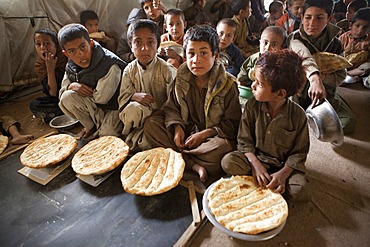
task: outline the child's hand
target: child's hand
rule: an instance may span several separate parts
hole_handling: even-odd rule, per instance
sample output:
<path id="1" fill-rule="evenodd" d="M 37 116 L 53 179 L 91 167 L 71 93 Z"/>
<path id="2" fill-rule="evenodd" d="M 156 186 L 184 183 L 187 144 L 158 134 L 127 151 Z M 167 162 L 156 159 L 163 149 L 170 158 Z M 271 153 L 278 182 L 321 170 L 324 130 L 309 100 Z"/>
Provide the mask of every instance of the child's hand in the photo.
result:
<path id="1" fill-rule="evenodd" d="M 77 92 L 77 93 L 83 97 L 92 97 L 94 90 L 90 87 L 84 84 L 76 82 L 72 82 L 68 87 L 68 90 L 72 90 Z"/>
<path id="2" fill-rule="evenodd" d="M 326 92 L 321 79 L 319 75 L 316 73 L 309 77 L 310 85 L 309 89 L 308 90 L 308 95 L 312 100 L 313 101 L 312 104 L 313 107 L 320 103 L 326 96 Z"/>
<path id="3" fill-rule="evenodd" d="M 158 52 L 157 52 L 159 56 L 163 57 L 164 56 L 166 55 L 165 49 L 161 47 L 159 47 L 158 50 Z"/>
<path id="4" fill-rule="evenodd" d="M 174 131 L 174 141 L 177 147 L 181 150 L 184 148 L 184 142 L 185 134 L 181 126 L 177 124 L 176 126 L 175 124 Z"/>
<path id="5" fill-rule="evenodd" d="M 134 93 L 131 99 L 133 101 L 135 101 L 139 103 L 144 106 L 149 107 L 150 107 L 151 104 L 154 103 L 154 98 L 150 94 L 144 93 Z"/>
<path id="6" fill-rule="evenodd" d="M 252 164 L 252 173 L 255 180 L 257 186 L 264 187 L 266 187 L 269 183 L 271 179 L 271 178 L 263 164 L 262 164 L 259 160 Z"/>
<path id="7" fill-rule="evenodd" d="M 47 69 L 47 70 L 54 71 L 56 66 L 57 60 L 58 58 L 51 53 L 47 52 L 45 53 L 44 54 L 43 59 L 45 62 Z"/>
<path id="8" fill-rule="evenodd" d="M 200 144 L 204 142 L 207 138 L 204 138 L 202 132 L 198 132 L 191 135 L 186 139 L 185 143 L 185 147 L 191 149 L 198 147 Z"/>
<path id="9" fill-rule="evenodd" d="M 269 189 L 273 190 L 274 192 L 281 193 L 281 194 L 285 192 L 286 182 L 286 181 L 292 172 L 293 170 L 294 169 L 287 166 L 285 166 L 280 170 L 272 174 L 271 173 L 271 178 L 272 178 L 270 182 L 266 187 Z"/>
<path id="10" fill-rule="evenodd" d="M 181 58 L 173 49 L 169 48 L 167 50 L 166 48 L 166 53 L 168 57 L 168 58 L 172 58 L 180 61 L 181 59 Z"/>

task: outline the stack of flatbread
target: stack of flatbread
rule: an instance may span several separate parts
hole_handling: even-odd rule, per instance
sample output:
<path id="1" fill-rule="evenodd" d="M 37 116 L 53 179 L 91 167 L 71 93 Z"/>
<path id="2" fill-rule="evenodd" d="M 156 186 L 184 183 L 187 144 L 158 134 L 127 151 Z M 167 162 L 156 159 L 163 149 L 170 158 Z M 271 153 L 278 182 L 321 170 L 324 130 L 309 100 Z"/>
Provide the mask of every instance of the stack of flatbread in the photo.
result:
<path id="1" fill-rule="evenodd" d="M 8 144 L 8 137 L 0 134 L 0 154 L 2 154 L 6 148 Z"/>
<path id="2" fill-rule="evenodd" d="M 59 134 L 55 135 L 38 139 L 30 144 L 23 152 L 20 157 L 22 165 L 32 168 L 42 168 L 50 166 L 58 163 L 62 161 L 68 157 L 74 151 L 78 144 L 76 139 L 69 135 L 65 134 Z"/>
<path id="3" fill-rule="evenodd" d="M 333 72 L 347 68 L 351 68 L 353 65 L 344 57 L 333 53 L 325 52 L 318 52 L 313 55 L 313 57 L 318 66 L 320 71 L 322 74 L 326 74 L 333 73 Z"/>
<path id="4" fill-rule="evenodd" d="M 254 235 L 260 233 L 276 228 L 284 222 L 288 215 L 288 207 L 286 202 L 280 194 L 275 193 L 268 189 L 265 189 L 255 186 L 253 177 L 249 176 L 234 176 L 227 179 L 221 179 L 213 184 L 208 193 L 208 206 L 210 211 L 219 223 L 228 229 L 236 232 Z"/>
<path id="5" fill-rule="evenodd" d="M 124 190 L 131 194 L 135 194 L 149 196 L 163 193 L 177 186 L 181 179 L 185 168 L 185 162 L 182 157 L 182 154 L 175 151 L 169 148 L 164 148 L 160 147 L 138 153 L 133 156 L 124 166 L 121 173 L 121 180 Z"/>
<path id="6" fill-rule="evenodd" d="M 127 144 L 121 139 L 117 137 L 113 136 L 103 136 L 99 138 L 91 141 L 78 151 L 75 155 L 72 160 L 72 167 L 74 171 L 78 174 L 83 175 L 94 175 L 103 174 L 112 170 L 119 166 L 125 159 L 129 153 L 129 148 Z"/>

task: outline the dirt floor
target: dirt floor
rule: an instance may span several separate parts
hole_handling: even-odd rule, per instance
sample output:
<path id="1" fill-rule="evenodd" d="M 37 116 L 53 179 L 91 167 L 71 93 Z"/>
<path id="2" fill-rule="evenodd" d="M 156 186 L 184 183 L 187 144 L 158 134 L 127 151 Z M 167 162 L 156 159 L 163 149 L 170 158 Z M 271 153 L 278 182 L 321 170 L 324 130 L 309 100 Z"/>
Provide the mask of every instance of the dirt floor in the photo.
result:
<path id="1" fill-rule="evenodd" d="M 370 216 L 370 191 L 369 187 L 370 177 L 370 133 L 369 129 L 370 117 L 369 109 L 370 103 L 370 90 L 366 89 L 360 84 L 353 84 L 339 88 L 340 94 L 348 101 L 357 117 L 357 127 L 355 133 L 345 137 L 342 147 L 336 147 L 329 143 L 320 142 L 311 135 L 311 146 L 306 165 L 307 169 L 307 176 L 311 193 L 311 200 L 306 203 L 288 201 L 289 209 L 289 215 L 283 230 L 275 237 L 267 241 L 255 242 L 244 241 L 232 238 L 213 226 L 210 222 L 206 221 L 187 246 L 212 246 L 216 247 L 235 246 L 342 246 L 369 246 L 370 240 L 369 228 Z M 37 138 L 55 130 L 39 120 L 32 117 L 32 113 L 28 110 L 28 105 L 31 100 L 41 95 L 41 93 L 27 93 L 23 95 L 0 102 L 0 111 L 2 115 L 10 115 L 17 119 L 22 124 L 21 133 L 31 133 Z M 77 134 L 81 128 L 81 124 L 68 131 Z M 9 146 L 6 152 L 16 147 Z"/>

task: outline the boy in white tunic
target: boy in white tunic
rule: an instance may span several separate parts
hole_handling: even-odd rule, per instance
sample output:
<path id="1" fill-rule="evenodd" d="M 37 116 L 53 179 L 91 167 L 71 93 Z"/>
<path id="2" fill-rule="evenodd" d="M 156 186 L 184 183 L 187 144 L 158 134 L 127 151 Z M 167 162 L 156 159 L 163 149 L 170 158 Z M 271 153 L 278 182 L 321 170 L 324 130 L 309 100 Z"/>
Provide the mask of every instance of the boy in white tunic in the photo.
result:
<path id="1" fill-rule="evenodd" d="M 133 52 L 136 59 L 129 64 L 125 69 L 122 77 L 122 81 L 119 98 L 119 116 L 124 125 L 122 134 L 125 141 L 130 147 L 132 151 L 137 151 L 148 148 L 145 140 L 142 127 L 145 119 L 155 111 L 160 109 L 167 99 L 169 86 L 176 76 L 176 69 L 171 65 L 162 59 L 156 56 L 160 41 L 160 34 L 159 29 L 155 22 L 148 20 L 141 20 L 130 25 L 127 36 L 129 44 Z"/>
<path id="2" fill-rule="evenodd" d="M 117 101 L 122 72 L 126 65 L 120 58 L 91 39 L 86 28 L 79 24 L 70 24 L 63 27 L 58 34 L 58 40 L 63 50 L 63 54 L 69 58 L 59 94 L 60 101 L 59 106 L 64 113 L 69 116 L 79 120 L 84 127 L 80 134 L 82 137 L 90 139 L 100 136 L 109 135 L 120 136 L 122 131 L 122 124 L 119 119 L 118 114 L 118 103 Z"/>

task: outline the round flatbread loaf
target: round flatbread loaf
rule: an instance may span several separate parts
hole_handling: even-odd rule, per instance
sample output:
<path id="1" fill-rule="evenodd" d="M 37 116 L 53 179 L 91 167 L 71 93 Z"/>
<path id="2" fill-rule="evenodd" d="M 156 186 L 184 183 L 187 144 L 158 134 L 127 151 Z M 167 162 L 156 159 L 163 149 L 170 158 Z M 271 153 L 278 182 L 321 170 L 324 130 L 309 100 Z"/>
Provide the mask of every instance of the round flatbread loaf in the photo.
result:
<path id="1" fill-rule="evenodd" d="M 22 165 L 33 168 L 41 168 L 50 166 L 59 163 L 65 159 L 74 151 L 78 144 L 77 140 L 71 136 L 66 134 L 60 134 L 38 139 L 30 144 L 23 152 L 20 157 Z"/>
<path id="2" fill-rule="evenodd" d="M 177 186 L 181 179 L 185 168 L 185 162 L 182 157 L 181 153 L 176 152 L 170 148 L 161 148 L 156 148 L 137 153 L 127 161 L 122 170 L 121 175 L 121 179 L 122 185 L 125 191 L 132 194 L 136 194 L 145 196 L 149 196 L 163 193 Z"/>
<path id="3" fill-rule="evenodd" d="M 317 64 L 321 73 L 324 74 L 328 74 L 340 70 L 347 68 L 351 68 L 353 65 L 344 57 L 333 53 L 325 52 L 318 52 L 313 55 L 313 58 Z"/>
<path id="4" fill-rule="evenodd" d="M 120 165 L 129 154 L 129 148 L 127 144 L 121 139 L 117 137 L 113 136 L 103 136 L 99 138 L 94 140 L 93 140 L 88 143 L 76 153 L 72 160 L 72 167 L 74 171 L 78 174 L 85 175 L 94 175 L 103 174 L 114 169 Z"/>
<path id="5" fill-rule="evenodd" d="M 104 31 L 99 31 L 101 32 L 97 32 L 91 33 L 89 34 L 90 38 L 95 39 L 102 39 L 106 36 Z"/>
<path id="6" fill-rule="evenodd" d="M 0 134 L 0 154 L 2 154 L 6 148 L 8 144 L 8 137 Z"/>
<path id="7" fill-rule="evenodd" d="M 227 179 L 221 179 L 212 186 L 208 194 L 208 206 L 211 212 L 219 223 L 228 229 L 237 232 L 254 235 L 260 233 L 276 228 L 284 222 L 288 215 L 288 205 L 284 199 L 280 194 L 272 192 L 271 190 L 258 187 L 254 184 L 254 179 L 250 176 L 234 176 Z"/>

